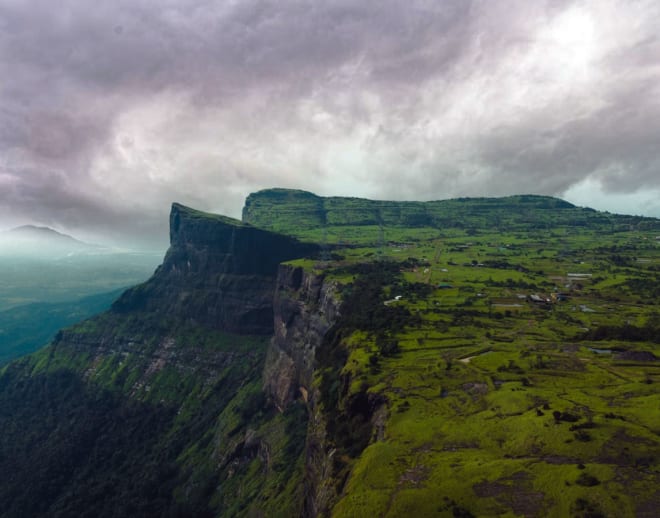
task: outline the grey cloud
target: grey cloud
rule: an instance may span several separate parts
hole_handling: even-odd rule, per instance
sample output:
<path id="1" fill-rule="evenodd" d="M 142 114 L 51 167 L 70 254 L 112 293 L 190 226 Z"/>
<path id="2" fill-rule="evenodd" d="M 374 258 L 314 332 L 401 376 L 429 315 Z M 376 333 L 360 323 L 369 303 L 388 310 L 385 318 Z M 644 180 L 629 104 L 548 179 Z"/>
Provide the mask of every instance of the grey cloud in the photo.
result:
<path id="1" fill-rule="evenodd" d="M 173 199 L 238 216 L 243 197 L 251 190 L 277 185 L 306 188 L 325 194 L 354 194 L 376 197 L 428 199 L 464 195 L 500 195 L 523 191 L 560 195 L 586 178 L 595 178 L 610 192 L 660 189 L 658 140 L 660 136 L 659 76 L 660 44 L 655 32 L 660 16 L 654 2 L 620 3 L 515 0 L 505 3 L 476 1 L 264 1 L 126 0 L 93 4 L 79 0 L 57 2 L 0 0 L 0 178 L 12 177 L 11 188 L 0 193 L 0 214 L 78 227 L 148 235 L 162 233 L 162 219 Z M 599 32 L 588 74 L 582 79 L 580 64 L 571 63 L 571 46 L 580 38 L 580 27 L 555 27 L 551 24 L 573 9 L 586 12 Z M 565 48 L 550 41 L 555 37 L 569 38 Z"/>
<path id="2" fill-rule="evenodd" d="M 167 223 L 166 216 L 168 207 L 158 208 L 150 212 L 129 207 L 116 207 L 110 199 L 90 197 L 69 185 L 66 177 L 55 172 L 25 170 L 16 173 L 10 186 L 5 184 L 0 192 L 0 218 L 11 226 L 23 223 L 37 223 L 77 231 L 88 235 L 94 232 L 100 233 L 114 243 L 130 243 L 138 247 L 152 246 L 162 246 L 165 241 L 167 233 Z M 30 182 L 19 181 L 21 176 L 30 176 Z M 15 218 L 16 212 L 23 215 L 22 221 Z"/>
<path id="3" fill-rule="evenodd" d="M 660 106 L 654 82 L 640 81 L 627 86 L 624 91 L 613 91 L 606 99 L 606 106 L 587 117 L 571 118 L 571 105 L 566 107 L 567 113 L 559 127 L 548 128 L 544 125 L 552 116 L 544 113 L 525 124 L 499 135 L 486 137 L 480 144 L 481 163 L 493 171 L 493 184 L 500 183 L 506 189 L 518 182 L 519 188 L 549 194 L 558 194 L 567 190 L 578 180 L 591 175 L 602 181 L 606 190 L 614 192 L 630 192 L 635 190 L 660 187 L 660 154 L 657 144 L 660 133 Z M 488 185 L 487 190 L 497 189 L 496 185 Z"/>

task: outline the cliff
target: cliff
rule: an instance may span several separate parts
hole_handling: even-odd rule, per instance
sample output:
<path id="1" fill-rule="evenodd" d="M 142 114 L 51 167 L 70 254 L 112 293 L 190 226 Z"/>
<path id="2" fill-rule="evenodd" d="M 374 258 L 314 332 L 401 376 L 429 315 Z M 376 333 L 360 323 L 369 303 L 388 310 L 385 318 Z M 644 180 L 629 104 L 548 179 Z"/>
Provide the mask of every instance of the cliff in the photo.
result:
<path id="1" fill-rule="evenodd" d="M 659 220 L 602 214 L 541 196 L 406 203 L 319 197 L 310 193 L 278 189 L 249 196 L 242 222 L 173 204 L 171 216 L 171 247 L 152 279 L 124 293 L 110 311 L 60 332 L 51 346 L 0 369 L 0 471 L 13 474 L 0 486 L 1 516 L 97 516 L 321 516 L 346 517 L 369 513 L 380 516 L 604 515 L 649 516 L 658 508 L 659 465 L 657 343 L 645 341 L 657 329 Z M 524 293 L 565 293 L 572 301 L 540 306 L 526 302 Z M 318 246 L 297 241 L 292 237 L 337 247 L 318 262 L 295 259 L 318 252 Z M 568 272 L 579 272 L 579 287 Z"/>
<path id="2" fill-rule="evenodd" d="M 500 226 L 543 225 L 547 224 L 547 215 L 551 213 L 555 222 L 574 222 L 585 220 L 582 210 L 563 200 L 546 196 L 522 195 L 499 198 L 464 198 L 423 202 L 417 201 L 398 201 L 374 200 L 346 197 L 323 197 L 305 191 L 285 189 L 267 189 L 249 195 L 246 200 L 242 217 L 243 221 L 264 228 L 293 235 L 310 235 L 310 231 L 330 228 L 379 226 L 384 227 L 414 228 L 427 227 L 491 228 Z"/>
<path id="3" fill-rule="evenodd" d="M 305 271 L 300 267 L 282 265 L 279 271 L 274 301 L 274 334 L 268 352 L 264 374 L 264 388 L 279 408 L 283 408 L 295 398 L 300 397 L 307 400 L 311 392 L 316 360 L 315 355 L 326 334 L 339 317 L 339 300 L 334 283 L 324 283 L 324 276 Z"/>
<path id="4" fill-rule="evenodd" d="M 317 247 L 222 216 L 210 215 L 174 203 L 170 218 L 170 246 L 162 264 L 147 282 L 123 293 L 107 312 L 59 332 L 50 346 L 0 371 L 0 425 L 4 429 L 11 452 L 0 444 L 0 469 L 16 474 L 0 490 L 0 500 L 7 504 L 0 516 L 73 516 L 80 507 L 97 516 L 109 516 L 108 511 L 127 516 L 205 516 L 273 515 L 274 509 L 294 517 L 302 512 L 302 456 L 307 425 L 305 405 L 291 400 L 281 412 L 267 405 L 262 392 L 262 375 L 269 338 L 273 335 L 274 299 L 279 263 L 316 252 Z"/>
<path id="5" fill-rule="evenodd" d="M 402 201 L 374 200 L 346 197 L 322 197 L 306 191 L 274 188 L 252 193 L 247 197 L 242 216 L 243 221 L 259 227 L 327 245 L 378 244 L 393 238 L 398 239 L 423 228 L 438 230 L 463 230 L 472 235 L 491 231 L 502 232 L 521 232 L 562 227 L 568 229 L 597 227 L 606 232 L 636 229 L 652 230 L 660 227 L 657 218 L 609 214 L 575 206 L 559 198 L 530 194 L 493 198 L 462 198 L 427 201 Z"/>
<path id="6" fill-rule="evenodd" d="M 114 312 L 125 313 L 136 311 L 155 312 L 165 318 L 172 318 L 208 328 L 242 334 L 270 335 L 273 331 L 273 294 L 278 265 L 285 260 L 313 254 L 317 249 L 315 245 L 301 243 L 290 237 L 259 229 L 230 218 L 201 212 L 174 203 L 170 215 L 170 246 L 163 263 L 149 281 L 124 293 L 113 306 Z"/>

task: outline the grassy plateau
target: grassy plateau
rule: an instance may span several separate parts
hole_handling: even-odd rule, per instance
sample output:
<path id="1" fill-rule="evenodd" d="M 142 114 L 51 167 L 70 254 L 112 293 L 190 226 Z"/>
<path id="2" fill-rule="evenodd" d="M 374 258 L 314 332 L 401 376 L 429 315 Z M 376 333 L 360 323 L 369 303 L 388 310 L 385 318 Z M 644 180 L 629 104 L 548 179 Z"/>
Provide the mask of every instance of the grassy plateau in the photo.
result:
<path id="1" fill-rule="evenodd" d="M 657 516 L 660 505 L 660 362 L 657 355 L 660 338 L 660 221 L 615 215 L 578 208 L 556 199 L 533 196 L 414 204 L 321 198 L 295 191 L 274 191 L 247 200 L 247 220 L 326 245 L 324 258 L 292 262 L 339 284 L 344 301 L 342 320 L 349 320 L 342 344 L 345 360 L 337 366 L 345 389 L 328 400 L 328 414 L 339 412 L 360 392 L 387 403 L 361 453 L 338 448 L 343 460 L 341 496 L 330 514 L 337 517 L 372 516 Z M 337 445 L 355 439 L 346 430 Z M 320 390 L 330 390 L 318 375 Z"/>

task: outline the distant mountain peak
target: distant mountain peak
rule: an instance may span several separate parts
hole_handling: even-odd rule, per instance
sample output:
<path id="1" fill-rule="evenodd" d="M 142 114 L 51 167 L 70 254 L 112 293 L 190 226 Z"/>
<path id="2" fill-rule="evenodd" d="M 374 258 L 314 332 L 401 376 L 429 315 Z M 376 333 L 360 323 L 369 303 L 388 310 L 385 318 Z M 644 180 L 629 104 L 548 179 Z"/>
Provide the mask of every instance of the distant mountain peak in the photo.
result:
<path id="1" fill-rule="evenodd" d="M 43 253 L 54 253 L 58 255 L 81 252 L 98 248 L 97 245 L 87 243 L 48 227 L 28 224 L 16 227 L 10 230 L 0 233 L 0 255 L 39 255 Z"/>
<path id="2" fill-rule="evenodd" d="M 46 236 L 56 236 L 77 241 L 76 239 L 68 235 L 55 230 L 49 227 L 32 225 L 29 224 L 16 227 L 8 231 L 10 233 L 16 235 L 23 235 Z"/>

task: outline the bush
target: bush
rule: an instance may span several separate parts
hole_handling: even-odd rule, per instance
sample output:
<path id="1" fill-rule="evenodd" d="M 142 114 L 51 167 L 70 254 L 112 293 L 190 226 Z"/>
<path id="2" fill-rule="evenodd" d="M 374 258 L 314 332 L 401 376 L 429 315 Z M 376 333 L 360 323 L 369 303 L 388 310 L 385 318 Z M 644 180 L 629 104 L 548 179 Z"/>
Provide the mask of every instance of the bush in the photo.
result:
<path id="1" fill-rule="evenodd" d="M 376 340 L 376 344 L 380 352 L 384 356 L 394 356 L 400 352 L 399 342 L 394 339 L 389 338 L 381 336 L 378 336 Z"/>
<path id="2" fill-rule="evenodd" d="M 571 509 L 573 516 L 581 518 L 605 518 L 605 515 L 596 504 L 592 503 L 587 500 L 582 498 L 577 498 Z"/>
<path id="3" fill-rule="evenodd" d="M 589 474 L 583 471 L 576 480 L 576 484 L 587 487 L 592 487 L 600 484 L 600 480 L 596 477 Z"/>
<path id="4" fill-rule="evenodd" d="M 591 435 L 587 432 L 583 430 L 578 430 L 574 435 L 577 440 L 581 442 L 588 442 L 592 440 L 592 439 Z"/>

